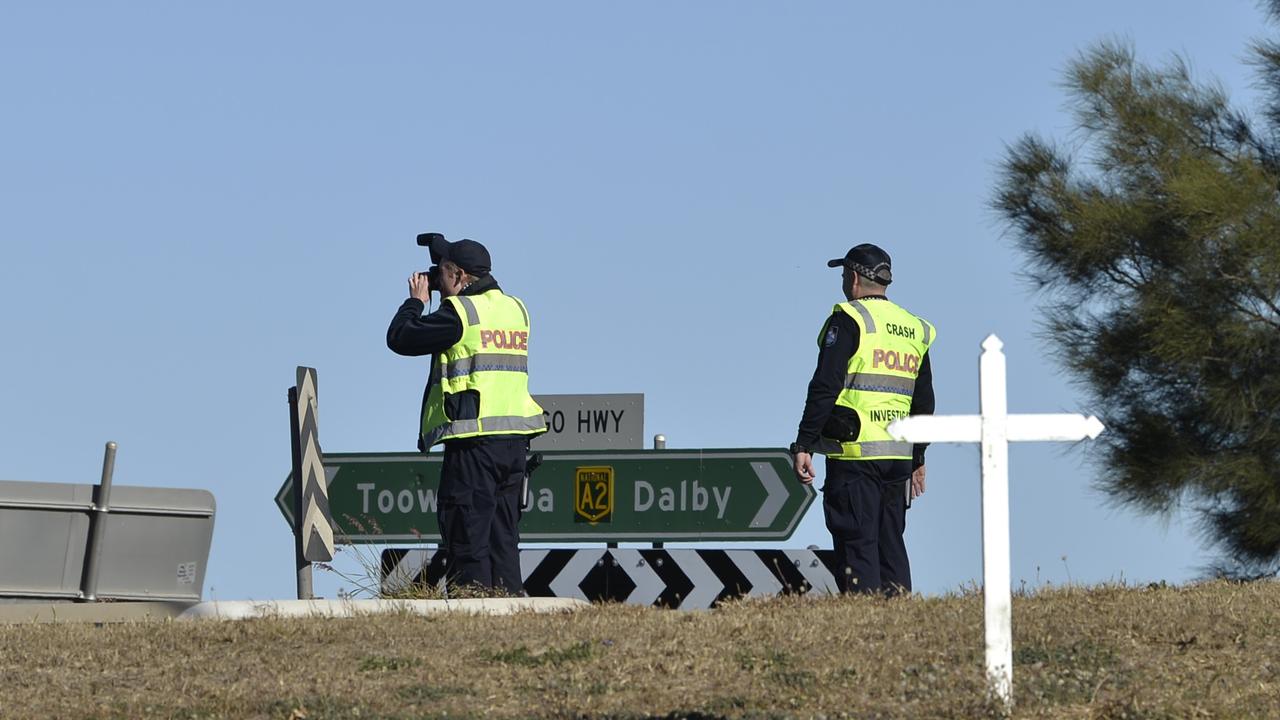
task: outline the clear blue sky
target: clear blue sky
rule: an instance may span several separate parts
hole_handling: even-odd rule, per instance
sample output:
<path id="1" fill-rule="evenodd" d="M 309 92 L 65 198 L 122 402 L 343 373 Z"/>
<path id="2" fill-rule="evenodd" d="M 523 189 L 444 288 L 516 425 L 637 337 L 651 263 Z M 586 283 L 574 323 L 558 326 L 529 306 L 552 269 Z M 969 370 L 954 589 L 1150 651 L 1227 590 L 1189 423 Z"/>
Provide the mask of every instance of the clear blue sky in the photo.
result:
<path id="1" fill-rule="evenodd" d="M 839 295 L 839 274 L 824 263 L 860 241 L 881 243 L 896 260 L 892 297 L 937 324 L 941 339 L 933 351 L 939 413 L 976 413 L 978 342 L 991 331 L 1007 342 L 1011 412 L 1088 411 L 1036 336 L 1035 301 L 1017 275 L 1023 264 L 987 205 L 1004 145 L 1030 130 L 1069 140 L 1060 73 L 1074 55 L 1102 37 L 1127 37 L 1147 61 L 1184 53 L 1202 79 L 1221 81 L 1246 108 L 1252 98 L 1245 43 L 1267 30 L 1254 2 L 781 3 L 722 2 L 299 3 L 6 3 L 0 21 L 0 479 L 96 482 L 105 440 L 120 442 L 117 483 L 210 488 L 220 507 L 205 594 L 221 599 L 287 597 L 293 593 L 292 542 L 271 498 L 288 471 L 286 390 L 299 363 L 319 368 L 321 441 L 327 451 L 411 450 L 426 363 L 393 355 L 384 345 L 385 325 L 406 294 L 405 277 L 428 263 L 412 237 L 427 229 L 486 242 L 502 285 L 525 298 L 534 316 L 533 390 L 544 393 L 644 392 L 648 432 L 668 434 L 671 447 L 784 446 L 794 438 L 820 325 Z M 1014 582 L 1189 580 L 1211 557 L 1186 518 L 1154 519 L 1111 507 L 1090 485 L 1105 468 L 1086 466 L 1079 451 L 1036 444 L 1011 451 Z M 937 446 L 929 453 L 929 492 L 909 514 L 908 540 L 918 590 L 939 593 L 981 576 L 977 450 Z M 816 506 L 787 546 L 830 545 Z M 331 596 L 340 583 L 320 575 L 316 588 Z"/>

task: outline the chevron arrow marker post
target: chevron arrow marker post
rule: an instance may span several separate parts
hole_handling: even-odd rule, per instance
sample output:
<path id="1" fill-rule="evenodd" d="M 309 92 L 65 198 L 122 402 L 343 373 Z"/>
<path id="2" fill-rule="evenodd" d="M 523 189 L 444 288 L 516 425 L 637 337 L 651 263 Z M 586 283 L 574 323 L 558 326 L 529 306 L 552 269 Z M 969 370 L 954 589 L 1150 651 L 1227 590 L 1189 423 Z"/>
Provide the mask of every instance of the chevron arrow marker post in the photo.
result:
<path id="1" fill-rule="evenodd" d="M 303 557 L 310 562 L 328 562 L 334 558 L 334 537 L 329 507 L 327 474 L 323 465 L 318 436 L 316 371 L 312 368 L 298 367 L 297 372 L 297 410 L 299 418 L 300 473 L 304 480 L 302 487 L 301 509 L 303 520 L 301 531 L 303 542 Z"/>
<path id="2" fill-rule="evenodd" d="M 330 510 L 328 488 L 330 476 L 324 464 L 318 438 L 317 381 L 315 368 L 300 367 L 296 371 L 297 384 L 289 390 L 292 460 L 293 470 L 290 477 L 301 477 L 303 481 L 294 485 L 289 492 L 276 496 L 279 504 L 286 496 L 292 499 L 290 523 L 295 535 L 297 571 L 297 590 L 299 599 L 310 599 L 312 595 L 311 563 L 332 561 L 336 542 Z M 295 523 L 294 518 L 301 518 L 303 522 Z"/>

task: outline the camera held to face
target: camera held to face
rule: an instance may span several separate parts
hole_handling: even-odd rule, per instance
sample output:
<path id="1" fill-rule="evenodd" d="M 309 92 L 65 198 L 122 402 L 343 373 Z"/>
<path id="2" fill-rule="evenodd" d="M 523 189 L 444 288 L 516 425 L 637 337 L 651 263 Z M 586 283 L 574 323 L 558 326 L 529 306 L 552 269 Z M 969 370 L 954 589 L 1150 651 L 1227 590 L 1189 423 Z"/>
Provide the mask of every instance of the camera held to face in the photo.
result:
<path id="1" fill-rule="evenodd" d="M 438 291 L 442 288 L 442 283 L 441 268 L 437 265 L 432 265 L 425 271 L 417 273 L 420 275 L 425 275 L 428 281 L 430 289 Z"/>
<path id="2" fill-rule="evenodd" d="M 442 275 L 440 266 L 437 264 L 433 264 L 425 271 L 417 274 L 426 276 L 431 289 L 438 291 L 442 288 Z M 442 233 L 422 233 L 417 236 L 417 245 L 431 249 L 433 243 L 439 243 L 445 239 Z M 435 251 L 432 254 L 432 260 L 436 261 Z"/>

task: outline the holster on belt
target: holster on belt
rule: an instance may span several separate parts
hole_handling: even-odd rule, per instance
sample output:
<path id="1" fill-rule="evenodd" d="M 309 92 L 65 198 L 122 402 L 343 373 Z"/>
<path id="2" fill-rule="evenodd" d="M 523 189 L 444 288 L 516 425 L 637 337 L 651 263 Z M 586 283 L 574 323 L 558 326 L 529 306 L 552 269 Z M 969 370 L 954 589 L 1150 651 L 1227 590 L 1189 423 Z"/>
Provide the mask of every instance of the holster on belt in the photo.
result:
<path id="1" fill-rule="evenodd" d="M 856 415 L 852 417 L 846 417 L 839 413 L 837 407 L 828 418 L 821 431 L 819 440 L 815 452 L 826 455 L 848 455 L 852 454 L 846 446 L 855 442 L 860 431 Z"/>

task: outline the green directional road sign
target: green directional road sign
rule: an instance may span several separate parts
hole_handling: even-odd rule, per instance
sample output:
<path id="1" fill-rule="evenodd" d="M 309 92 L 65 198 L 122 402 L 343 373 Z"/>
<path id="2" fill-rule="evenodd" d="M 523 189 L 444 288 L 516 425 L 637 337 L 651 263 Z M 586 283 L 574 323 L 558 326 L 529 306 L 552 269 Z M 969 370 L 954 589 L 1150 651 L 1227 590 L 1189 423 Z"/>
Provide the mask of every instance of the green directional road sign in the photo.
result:
<path id="1" fill-rule="evenodd" d="M 815 496 L 812 487 L 795 481 L 788 452 L 777 449 L 716 449 L 712 450 L 543 451 L 544 462 L 529 482 L 533 507 L 521 519 L 521 540 L 535 542 L 757 540 L 788 539 Z M 436 512 L 441 454 L 326 453 L 323 458 L 336 537 L 338 543 L 439 542 Z M 292 528 L 292 475 L 276 495 L 276 502 Z"/>

